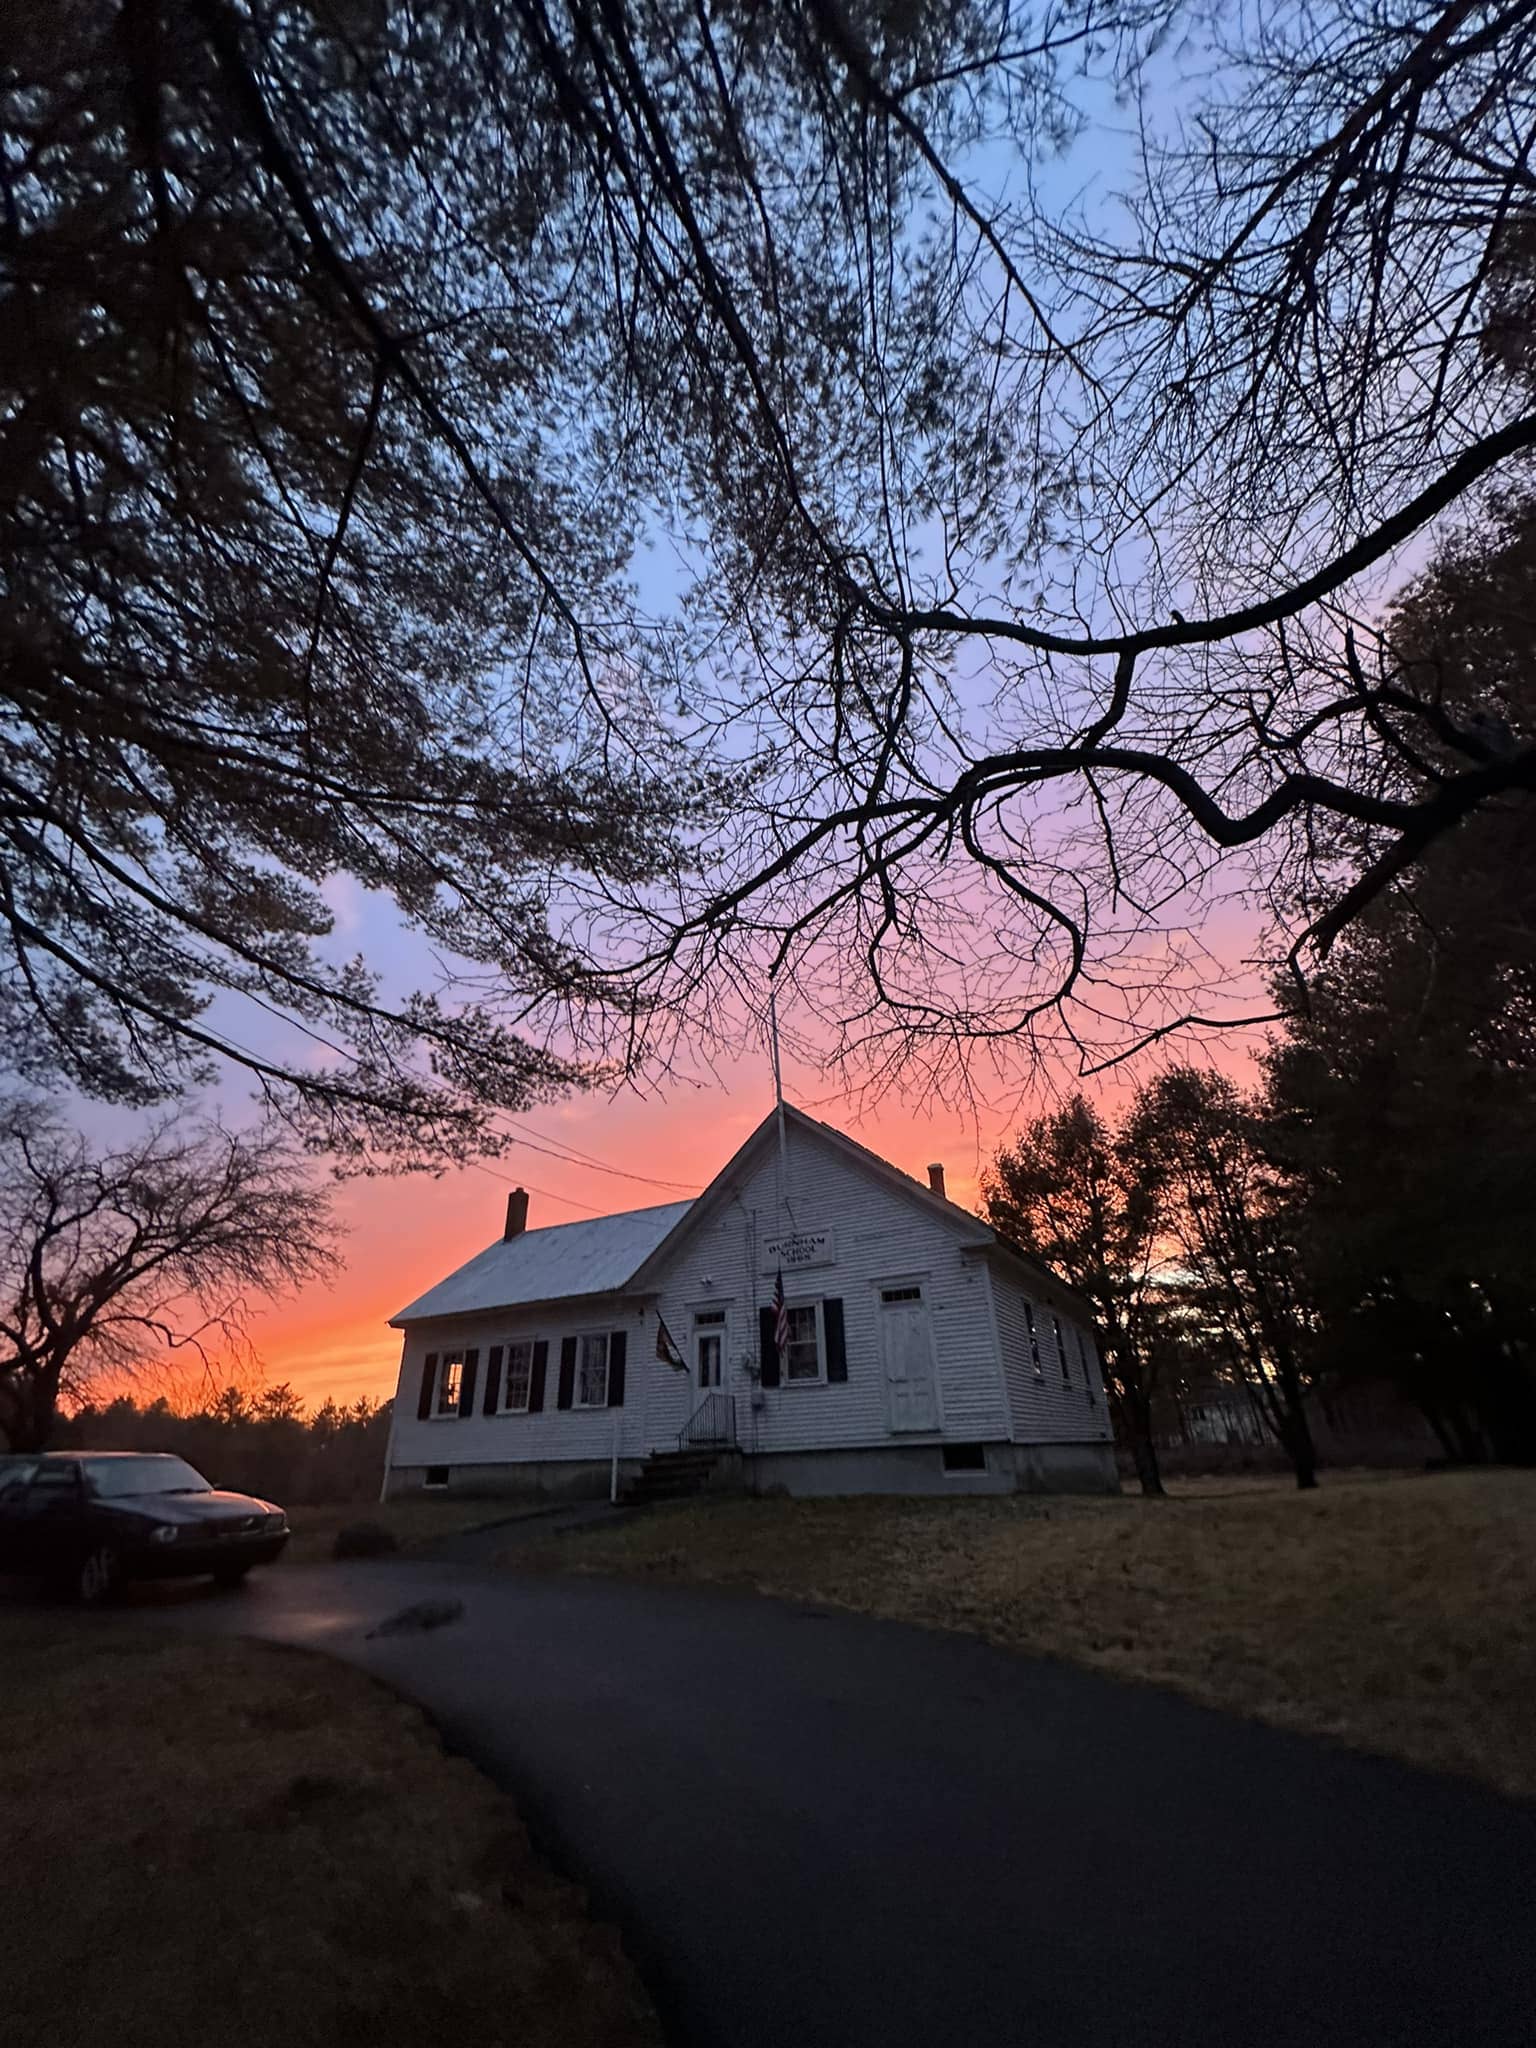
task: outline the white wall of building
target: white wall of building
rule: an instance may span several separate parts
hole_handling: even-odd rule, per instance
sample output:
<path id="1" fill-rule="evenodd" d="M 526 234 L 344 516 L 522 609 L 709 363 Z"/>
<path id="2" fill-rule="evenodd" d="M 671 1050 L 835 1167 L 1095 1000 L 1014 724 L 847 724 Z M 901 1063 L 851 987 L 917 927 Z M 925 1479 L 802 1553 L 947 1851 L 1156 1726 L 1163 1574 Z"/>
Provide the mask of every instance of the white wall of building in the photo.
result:
<path id="1" fill-rule="evenodd" d="M 672 1448 L 705 1395 L 696 1371 L 700 1327 L 723 1336 L 721 1392 L 733 1400 L 738 1443 L 746 1453 L 764 1455 L 942 1442 L 1066 1443 L 1108 1440 L 1110 1429 L 1091 1336 L 1084 1337 L 1094 1399 L 1089 1400 L 1075 1339 L 1066 1339 L 1068 1374 L 1064 1383 L 1052 1317 L 1076 1330 L 1060 1301 L 1033 1298 L 1041 1371 L 1033 1370 L 1025 1313 L 1030 1296 L 973 1217 L 910 1198 L 836 1143 L 791 1120 L 783 1165 L 775 1142 L 762 1145 L 656 1269 L 653 1302 L 615 1297 L 412 1324 L 404 1342 L 391 1461 L 394 1469 L 605 1460 L 616 1452 L 625 1463 Z M 815 1240 L 815 1263 L 782 1265 L 788 1304 L 841 1302 L 847 1379 L 761 1386 L 759 1314 L 772 1301 L 777 1239 L 787 1234 Z M 931 1428 L 896 1429 L 882 1348 L 882 1291 L 920 1289 L 931 1337 L 936 1401 Z M 623 1407 L 561 1410 L 556 1404 L 561 1343 L 567 1336 L 623 1328 L 628 1336 Z M 537 1338 L 549 1344 L 543 1411 L 485 1415 L 483 1397 L 489 1348 Z M 478 1383 L 473 1415 L 417 1419 L 424 1357 L 470 1347 L 478 1351 Z M 688 1368 L 678 1371 L 657 1356 L 658 1311 Z"/>
<path id="2" fill-rule="evenodd" d="M 455 1466 L 566 1459 L 601 1460 L 612 1456 L 617 1426 L 620 1457 L 641 1458 L 648 1448 L 643 1403 L 648 1377 L 645 1355 L 654 1345 L 654 1317 L 647 1327 L 633 1306 L 614 1298 L 594 1302 L 516 1309 L 411 1326 L 404 1341 L 390 1460 L 393 1467 Z M 566 1336 L 621 1329 L 627 1333 L 624 1405 L 620 1408 L 557 1408 L 561 1343 Z M 489 1348 L 525 1339 L 548 1342 L 544 1407 L 541 1413 L 484 1414 L 483 1401 Z M 425 1357 L 471 1347 L 478 1351 L 476 1396 L 473 1415 L 419 1419 L 417 1409 Z"/>
<path id="3" fill-rule="evenodd" d="M 997 1256 L 991 1262 L 992 1293 L 1011 1417 L 1011 1434 L 1015 1442 L 1032 1443 L 1108 1440 L 1112 1433 L 1094 1336 L 1043 1289 L 1032 1290 Z M 1038 1370 L 1029 1325 L 1032 1310 Z"/>
<path id="4" fill-rule="evenodd" d="M 661 1274 L 660 1306 L 669 1330 L 693 1367 L 697 1310 L 724 1306 L 729 1317 L 729 1389 L 736 1397 L 741 1447 L 763 1453 L 869 1445 L 890 1441 L 892 1433 L 880 1337 L 880 1291 L 891 1286 L 920 1285 L 927 1307 L 936 1364 L 937 1426 L 916 1438 L 1000 1439 L 1008 1434 L 1007 1414 L 993 1340 L 985 1268 L 965 1239 L 980 1234 L 961 1210 L 953 1220 L 903 1196 L 825 1139 L 791 1123 L 784 1172 L 775 1146 L 765 1146 L 720 1211 L 689 1235 Z M 759 1310 L 772 1300 L 775 1266 L 770 1242 L 789 1231 L 829 1241 L 825 1263 L 784 1267 L 785 1300 L 792 1305 L 833 1297 L 842 1302 L 847 1381 L 758 1386 Z M 687 1398 L 700 1398 L 692 1370 L 685 1384 L 661 1367 L 671 1383 L 653 1409 L 681 1428 Z"/>

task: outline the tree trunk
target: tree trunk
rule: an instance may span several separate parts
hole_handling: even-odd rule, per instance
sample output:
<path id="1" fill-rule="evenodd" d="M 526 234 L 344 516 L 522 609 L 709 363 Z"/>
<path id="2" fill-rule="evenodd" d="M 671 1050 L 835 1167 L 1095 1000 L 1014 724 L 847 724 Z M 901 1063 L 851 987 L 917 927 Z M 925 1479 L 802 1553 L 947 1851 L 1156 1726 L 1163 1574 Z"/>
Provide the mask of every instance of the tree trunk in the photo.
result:
<path id="1" fill-rule="evenodd" d="M 57 1406 L 58 1376 L 50 1371 L 40 1375 L 30 1370 L 23 1370 L 10 1376 L 0 1388 L 0 1422 L 9 1452 L 25 1454 L 46 1450 L 52 1430 Z"/>
<path id="2" fill-rule="evenodd" d="M 1294 1468 L 1298 1490 L 1310 1490 L 1317 1486 L 1317 1454 L 1304 1403 L 1304 1395 L 1299 1375 L 1294 1365 L 1287 1360 L 1281 1363 L 1278 1371 L 1280 1412 L 1277 1434 Z"/>
<path id="3" fill-rule="evenodd" d="M 1120 1409 L 1143 1497 L 1166 1497 L 1162 1479 L 1153 1435 L 1150 1396 L 1138 1383 L 1121 1387 Z"/>
<path id="4" fill-rule="evenodd" d="M 1287 1429 L 1285 1447 L 1293 1465 L 1298 1490 L 1316 1489 L 1318 1483 L 1316 1454 L 1309 1426 L 1303 1416 L 1300 1421 L 1299 1430 Z"/>
<path id="5" fill-rule="evenodd" d="M 1145 1433 L 1135 1432 L 1131 1438 L 1131 1450 L 1143 1497 L 1165 1497 L 1166 1492 L 1162 1479 L 1155 1445 L 1149 1432 Z"/>

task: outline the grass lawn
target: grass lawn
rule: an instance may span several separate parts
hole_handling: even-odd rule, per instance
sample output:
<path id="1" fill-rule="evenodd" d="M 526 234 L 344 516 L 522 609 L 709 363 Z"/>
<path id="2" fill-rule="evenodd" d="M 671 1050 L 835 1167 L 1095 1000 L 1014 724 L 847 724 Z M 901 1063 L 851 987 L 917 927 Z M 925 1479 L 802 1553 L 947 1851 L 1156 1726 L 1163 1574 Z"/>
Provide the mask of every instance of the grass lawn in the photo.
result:
<path id="1" fill-rule="evenodd" d="M 704 1581 L 975 1633 L 1010 1648 L 1062 1657 L 1118 1677 L 1169 1686 L 1206 1703 L 1487 1781 L 1509 1793 L 1536 1799 L 1536 1473 L 1501 1471 L 1408 1476 L 1331 1475 L 1310 1495 L 1279 1479 L 1185 1482 L 1171 1499 L 828 1500 L 716 1500 L 654 1510 L 616 1527 L 520 1544 L 503 1561 L 511 1568 L 564 1568 Z"/>
<path id="2" fill-rule="evenodd" d="M 587 1919 L 581 1894 L 552 1875 L 533 1854 L 512 1805 L 467 1763 L 446 1756 L 424 1717 L 361 1674 L 302 1652 L 243 1642 L 166 1638 L 130 1619 L 0 1607 L 6 1727 L 0 1758 L 0 1923 L 6 1930 L 0 2034 L 14 2044 L 110 2042 L 114 2048 L 310 2048 L 414 2048 L 440 2040 L 461 2048 L 636 2048 L 661 2041 L 651 2006 L 612 1934 Z"/>

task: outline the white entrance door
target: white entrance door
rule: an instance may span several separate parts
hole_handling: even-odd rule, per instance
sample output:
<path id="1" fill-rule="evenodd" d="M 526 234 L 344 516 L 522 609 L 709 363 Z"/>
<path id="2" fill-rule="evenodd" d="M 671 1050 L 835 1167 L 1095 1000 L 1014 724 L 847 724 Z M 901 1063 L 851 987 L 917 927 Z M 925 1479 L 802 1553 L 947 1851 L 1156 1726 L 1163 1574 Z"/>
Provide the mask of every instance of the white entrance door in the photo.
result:
<path id="1" fill-rule="evenodd" d="M 893 1432 L 931 1431 L 939 1427 L 928 1304 L 919 1285 L 883 1287 L 880 1300 L 881 1350 L 887 1390 L 889 1426 Z"/>

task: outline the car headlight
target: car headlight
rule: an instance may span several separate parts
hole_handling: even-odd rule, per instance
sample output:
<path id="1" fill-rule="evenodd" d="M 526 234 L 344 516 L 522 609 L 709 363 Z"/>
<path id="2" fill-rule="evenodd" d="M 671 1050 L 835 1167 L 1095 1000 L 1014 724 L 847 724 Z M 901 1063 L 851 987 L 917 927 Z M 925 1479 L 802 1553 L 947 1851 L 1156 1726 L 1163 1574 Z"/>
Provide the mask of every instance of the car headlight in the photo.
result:
<path id="1" fill-rule="evenodd" d="M 175 1525 L 158 1525 L 150 1533 L 150 1541 L 157 1544 L 165 1544 L 175 1541 L 179 1534 L 179 1528 Z"/>

